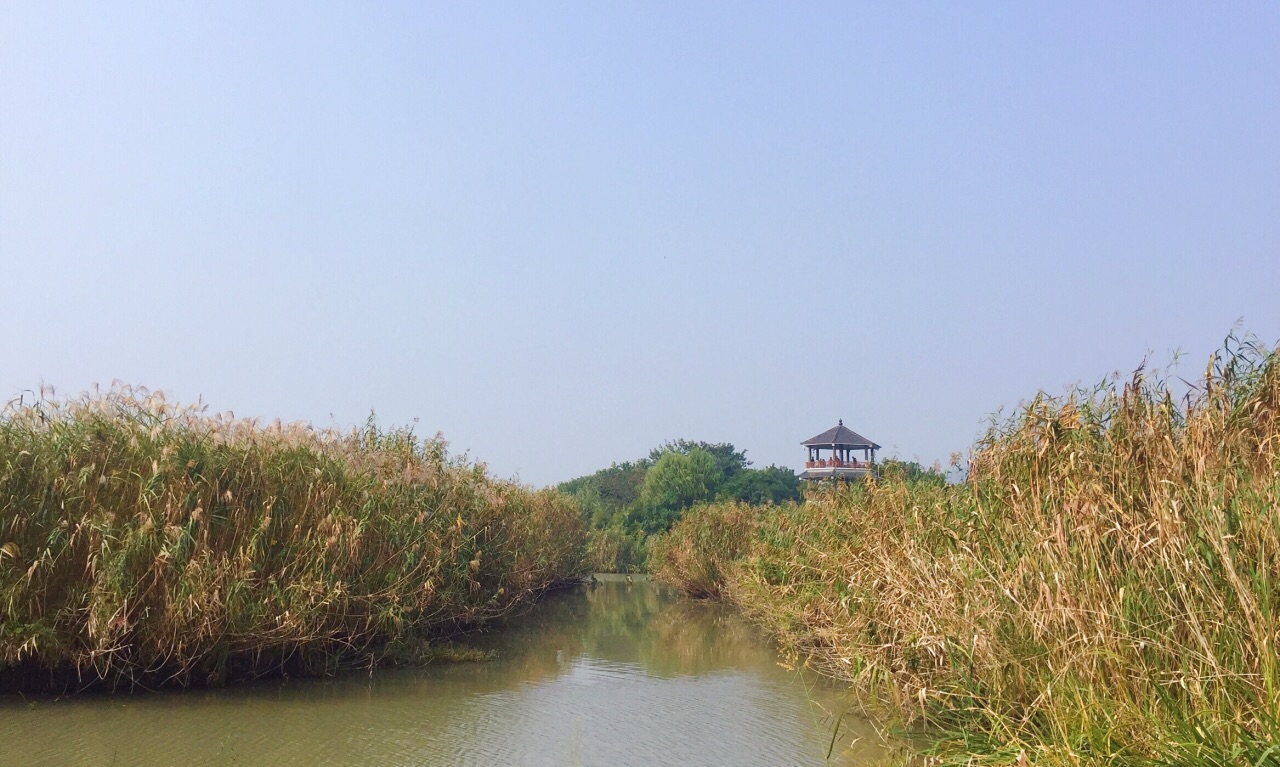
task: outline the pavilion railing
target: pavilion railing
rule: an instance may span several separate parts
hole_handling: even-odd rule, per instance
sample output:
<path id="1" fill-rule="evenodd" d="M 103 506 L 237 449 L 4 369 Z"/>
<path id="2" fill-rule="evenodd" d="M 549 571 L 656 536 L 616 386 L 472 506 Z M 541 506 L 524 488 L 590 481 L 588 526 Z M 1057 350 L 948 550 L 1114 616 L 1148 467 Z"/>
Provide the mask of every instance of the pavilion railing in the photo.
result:
<path id="1" fill-rule="evenodd" d="M 857 461 L 855 460 L 845 461 L 838 459 L 823 459 L 817 460 L 806 461 L 805 468 L 869 468 L 871 463 L 864 461 Z"/>

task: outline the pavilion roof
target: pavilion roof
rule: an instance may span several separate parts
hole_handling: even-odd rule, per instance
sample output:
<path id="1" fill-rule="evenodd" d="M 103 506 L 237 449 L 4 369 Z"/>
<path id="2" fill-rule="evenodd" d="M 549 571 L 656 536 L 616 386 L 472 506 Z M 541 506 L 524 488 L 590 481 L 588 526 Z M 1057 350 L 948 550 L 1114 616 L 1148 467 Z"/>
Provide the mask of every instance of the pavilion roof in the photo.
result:
<path id="1" fill-rule="evenodd" d="M 835 447 L 864 449 L 869 448 L 878 450 L 882 447 L 844 426 L 841 418 L 838 425 L 803 442 L 802 445 L 810 447 Z"/>

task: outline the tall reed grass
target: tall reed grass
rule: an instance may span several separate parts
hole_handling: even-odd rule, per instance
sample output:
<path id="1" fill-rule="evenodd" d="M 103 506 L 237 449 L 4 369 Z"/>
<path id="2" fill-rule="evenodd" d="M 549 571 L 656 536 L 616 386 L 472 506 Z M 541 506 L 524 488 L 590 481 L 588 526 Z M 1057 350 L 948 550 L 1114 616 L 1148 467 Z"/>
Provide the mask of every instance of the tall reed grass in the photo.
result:
<path id="1" fill-rule="evenodd" d="M 638 573 L 647 571 L 649 537 L 642 531 L 637 530 L 628 532 L 620 526 L 610 526 L 590 529 L 587 535 L 585 561 L 586 567 L 593 572 L 608 573 Z"/>
<path id="2" fill-rule="evenodd" d="M 651 541 L 649 558 L 653 577 L 676 586 L 687 595 L 696 598 L 721 598 L 732 574 L 731 567 L 748 548 L 759 516 L 785 507 L 755 507 L 738 502 L 728 501 L 715 504 L 697 506 L 686 512 L 669 534 L 654 536 Z M 787 505 L 785 509 L 793 509 L 795 505 Z"/>
<path id="3" fill-rule="evenodd" d="M 930 735 L 936 762 L 975 764 L 1280 764 L 1280 590 L 1280 354 L 1232 338 L 1185 397 L 1175 395 L 1164 381 L 1140 371 L 1130 379 L 1056 397 L 1039 394 L 1006 421 L 995 424 L 974 449 L 968 481 L 945 487 L 889 475 L 860 485 L 811 487 L 804 504 L 777 507 L 741 526 L 736 506 L 711 506 L 689 514 L 651 553 L 655 575 L 695 594 L 722 593 L 772 629 L 796 658 L 848 681 Z M 714 562 L 714 589 L 690 562 Z M 706 534 L 710 530 L 738 531 L 724 540 Z"/>
<path id="4" fill-rule="evenodd" d="M 408 430 L 381 431 L 372 422 L 347 434 L 276 422 L 267 425 L 168 402 L 160 395 L 120 386 L 71 400 L 47 396 L 11 403 L 0 415 L 0 677 L 8 686 L 214 684 L 236 677 L 282 672 L 318 673 L 418 652 L 432 636 L 506 613 L 557 584 L 579 576 L 585 532 L 577 508 L 562 496 L 492 479 L 483 467 L 450 458 L 441 439 L 421 440 Z"/>

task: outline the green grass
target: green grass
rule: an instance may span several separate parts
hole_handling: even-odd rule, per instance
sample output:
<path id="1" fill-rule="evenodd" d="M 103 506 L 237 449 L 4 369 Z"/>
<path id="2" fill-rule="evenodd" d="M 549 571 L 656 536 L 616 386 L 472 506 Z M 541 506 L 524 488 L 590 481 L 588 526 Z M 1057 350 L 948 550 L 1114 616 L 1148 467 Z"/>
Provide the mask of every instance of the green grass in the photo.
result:
<path id="1" fill-rule="evenodd" d="M 890 474 L 864 484 L 813 488 L 804 502 L 749 515 L 735 505 L 700 507 L 651 548 L 654 574 L 696 595 L 722 595 L 773 630 L 790 656 L 853 684 L 903 723 L 929 733 L 931 762 L 963 764 L 1280 764 L 1280 676 L 1275 645 L 1280 632 L 1280 355 L 1231 338 L 1187 399 L 1174 396 L 1163 382 L 1144 375 L 1055 398 L 1040 394 L 1008 420 L 994 425 L 972 452 L 970 477 L 963 485 L 941 486 Z"/>
<path id="2" fill-rule="evenodd" d="M 0 677 L 7 686 L 217 684 L 228 679 L 275 673 L 326 673 L 344 665 L 423 655 L 423 645 L 457 628 L 502 615 L 580 574 L 585 533 L 577 507 L 553 491 L 536 491 L 488 477 L 483 467 L 450 459 L 441 440 L 421 440 L 406 430 L 383 432 L 371 424 L 348 433 L 319 431 L 303 424 L 260 424 L 173 405 L 143 390 L 118 389 L 77 399 L 12 403 L 0 416 Z"/>

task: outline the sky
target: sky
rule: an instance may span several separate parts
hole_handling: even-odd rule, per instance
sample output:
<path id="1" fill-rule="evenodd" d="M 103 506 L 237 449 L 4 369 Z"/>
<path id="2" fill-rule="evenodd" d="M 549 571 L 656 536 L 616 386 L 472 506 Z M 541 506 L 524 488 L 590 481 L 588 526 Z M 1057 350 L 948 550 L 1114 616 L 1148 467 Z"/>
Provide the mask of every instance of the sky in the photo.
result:
<path id="1" fill-rule="evenodd" d="M 678 438 L 734 443 L 758 464 L 802 465 L 801 441 L 843 421 L 894 456 L 929 464 L 970 448 L 991 413 L 1151 362 L 1193 377 L 1236 326 L 1274 345 L 1280 330 L 1280 3 L 994 3 L 43 3 L 7 4 L 0 20 L 0 400 L 49 384 L 67 396 L 118 380 L 240 415 L 348 427 L 369 417 L 443 437 L 496 474 L 536 486 L 561 482 Z"/>

